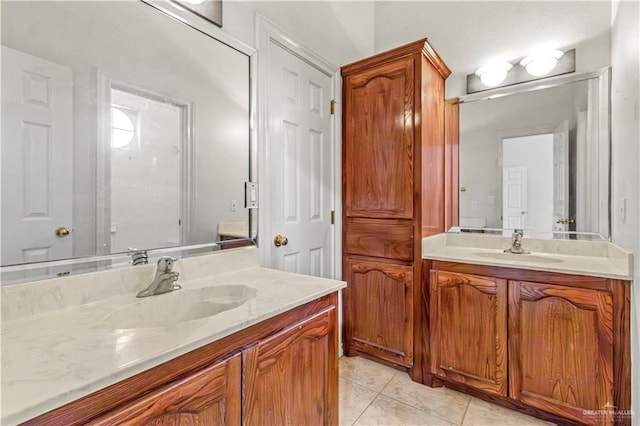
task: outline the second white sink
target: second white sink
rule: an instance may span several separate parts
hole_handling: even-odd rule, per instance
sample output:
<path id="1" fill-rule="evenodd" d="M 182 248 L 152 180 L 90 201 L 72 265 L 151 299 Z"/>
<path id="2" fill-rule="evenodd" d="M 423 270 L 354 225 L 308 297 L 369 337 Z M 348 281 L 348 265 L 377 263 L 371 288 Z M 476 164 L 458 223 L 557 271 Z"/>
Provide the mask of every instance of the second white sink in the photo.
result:
<path id="1" fill-rule="evenodd" d="M 563 260 L 550 257 L 527 254 L 517 254 L 498 252 L 483 252 L 481 253 L 477 253 L 478 256 L 496 260 L 502 260 L 518 262 L 537 263 L 562 263 Z"/>

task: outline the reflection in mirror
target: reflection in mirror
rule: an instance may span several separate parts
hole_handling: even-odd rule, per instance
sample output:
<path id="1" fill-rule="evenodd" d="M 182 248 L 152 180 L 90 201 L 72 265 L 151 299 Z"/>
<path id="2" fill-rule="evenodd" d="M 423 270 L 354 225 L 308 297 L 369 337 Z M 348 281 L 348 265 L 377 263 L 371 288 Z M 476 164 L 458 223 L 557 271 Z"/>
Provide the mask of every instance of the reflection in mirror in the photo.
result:
<path id="1" fill-rule="evenodd" d="M 250 57 L 247 52 L 239 51 L 141 2 L 4 1 L 0 3 L 2 22 L 2 266 L 167 247 L 210 244 L 216 241 L 245 239 L 234 245 L 250 243 L 249 210 L 244 207 L 244 183 L 250 179 Z"/>
<path id="2" fill-rule="evenodd" d="M 537 90 L 519 91 L 515 85 L 508 95 L 492 98 L 460 98 L 459 189 L 460 227 L 486 229 L 517 229 L 536 230 L 539 237 L 553 237 L 566 232 L 594 233 L 609 237 L 609 172 L 608 71 L 601 73 L 561 78 L 561 84 L 549 85 Z"/>

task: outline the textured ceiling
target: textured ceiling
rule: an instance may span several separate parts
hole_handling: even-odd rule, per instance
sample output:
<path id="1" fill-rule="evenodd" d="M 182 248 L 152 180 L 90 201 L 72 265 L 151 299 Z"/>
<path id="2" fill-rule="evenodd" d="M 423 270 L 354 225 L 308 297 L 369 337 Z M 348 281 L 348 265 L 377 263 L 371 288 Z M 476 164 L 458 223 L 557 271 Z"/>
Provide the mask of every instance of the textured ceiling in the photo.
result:
<path id="1" fill-rule="evenodd" d="M 484 1 L 375 1 L 374 50 L 380 52 L 426 36 L 455 74 L 470 74 L 483 64 L 498 60 L 514 61 L 523 57 L 530 51 L 546 46 L 565 49 L 589 44 L 591 52 L 578 53 L 578 61 L 589 60 L 584 56 L 593 55 L 593 50 L 600 50 L 603 57 L 610 58 L 611 1 L 537 1 L 533 2 L 511 1 L 488 2 Z M 596 58 L 595 64 L 603 67 L 609 63 L 599 64 Z"/>

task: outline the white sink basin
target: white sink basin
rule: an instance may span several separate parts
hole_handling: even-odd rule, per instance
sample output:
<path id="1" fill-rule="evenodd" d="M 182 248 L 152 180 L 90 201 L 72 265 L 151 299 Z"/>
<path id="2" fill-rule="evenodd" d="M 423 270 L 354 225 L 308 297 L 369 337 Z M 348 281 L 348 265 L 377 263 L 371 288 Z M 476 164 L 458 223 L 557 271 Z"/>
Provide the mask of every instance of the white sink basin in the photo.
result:
<path id="1" fill-rule="evenodd" d="M 500 252 L 484 252 L 482 253 L 477 253 L 478 256 L 491 259 L 498 260 L 503 260 L 516 262 L 535 263 L 562 263 L 563 260 L 551 257 L 533 255 L 529 254 L 516 254 Z"/>
<path id="2" fill-rule="evenodd" d="M 239 306 L 256 296 L 256 289 L 243 285 L 224 285 L 194 289 L 183 289 L 164 294 L 139 299 L 134 303 L 123 307 L 115 311 L 106 317 L 103 322 L 106 327 L 116 329 L 157 328 L 169 328 L 188 321 L 209 317 Z"/>

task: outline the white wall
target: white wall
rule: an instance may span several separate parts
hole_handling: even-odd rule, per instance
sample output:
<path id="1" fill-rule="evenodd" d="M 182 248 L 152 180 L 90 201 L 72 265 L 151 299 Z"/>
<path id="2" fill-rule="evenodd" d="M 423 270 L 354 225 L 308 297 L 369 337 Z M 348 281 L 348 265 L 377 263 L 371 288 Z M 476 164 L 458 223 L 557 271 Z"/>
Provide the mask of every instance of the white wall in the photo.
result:
<path id="1" fill-rule="evenodd" d="M 639 171 L 640 159 L 640 41 L 640 9 L 638 1 L 626 1 L 612 0 L 612 28 L 611 51 L 612 79 L 611 113 L 612 117 L 612 190 L 613 211 L 612 226 L 613 242 L 634 253 L 635 277 L 632 289 L 632 323 L 631 327 L 632 357 L 632 408 L 635 413 L 634 422 L 638 422 L 640 415 L 640 331 L 640 278 L 640 175 Z M 625 224 L 621 221 L 617 207 L 621 198 L 626 198 L 627 207 Z"/>
<path id="2" fill-rule="evenodd" d="M 237 0 L 223 2 L 223 30 L 238 39 L 255 48 L 255 12 L 259 13 L 295 37 L 307 47 L 335 65 L 340 66 L 369 56 L 373 53 L 374 1 L 250 1 Z"/>

